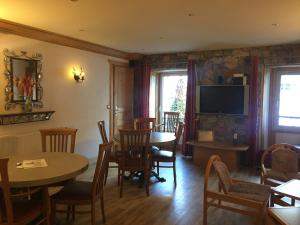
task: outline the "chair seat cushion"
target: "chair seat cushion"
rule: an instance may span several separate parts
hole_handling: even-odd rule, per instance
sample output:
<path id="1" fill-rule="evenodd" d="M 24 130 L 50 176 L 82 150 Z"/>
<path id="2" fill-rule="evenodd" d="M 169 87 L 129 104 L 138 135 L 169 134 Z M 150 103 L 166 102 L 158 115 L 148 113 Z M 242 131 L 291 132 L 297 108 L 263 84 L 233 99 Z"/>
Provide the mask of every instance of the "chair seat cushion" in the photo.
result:
<path id="1" fill-rule="evenodd" d="M 60 202 L 72 200 L 76 201 L 80 200 L 84 201 L 85 200 L 90 200 L 92 197 L 92 184 L 91 182 L 83 181 L 75 181 L 73 182 L 68 184 L 60 191 L 52 196 L 50 198 L 54 200 Z"/>
<path id="2" fill-rule="evenodd" d="M 266 202 L 268 201 L 270 196 L 271 190 L 270 186 L 266 185 L 258 184 L 254 183 L 242 182 L 237 182 L 235 183 L 234 183 L 230 186 L 228 194 L 253 200 L 257 201 Z"/>
<path id="3" fill-rule="evenodd" d="M 153 159 L 158 158 L 163 158 L 172 159 L 173 157 L 173 152 L 164 150 L 157 150 L 152 152 L 152 157 Z"/>
<path id="4" fill-rule="evenodd" d="M 298 173 L 293 173 L 281 172 L 270 169 L 265 170 L 267 171 L 266 177 L 269 178 L 276 180 L 283 181 L 281 182 L 286 182 L 292 179 L 300 179 L 300 175 L 299 171 Z"/>
<path id="5" fill-rule="evenodd" d="M 160 150 L 159 147 L 155 146 L 151 146 L 151 152 L 158 151 Z"/>

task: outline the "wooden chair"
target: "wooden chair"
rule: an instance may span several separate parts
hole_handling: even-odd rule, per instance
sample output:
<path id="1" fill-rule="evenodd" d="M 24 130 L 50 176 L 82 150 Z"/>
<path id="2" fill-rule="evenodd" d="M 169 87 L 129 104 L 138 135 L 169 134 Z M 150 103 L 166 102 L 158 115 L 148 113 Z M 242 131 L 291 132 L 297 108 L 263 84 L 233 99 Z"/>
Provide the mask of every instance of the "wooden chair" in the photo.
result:
<path id="1" fill-rule="evenodd" d="M 171 132 L 175 133 L 177 126 L 179 122 L 179 117 L 180 113 L 178 112 L 164 112 L 164 119 L 162 126 L 163 124 L 163 132 Z"/>
<path id="2" fill-rule="evenodd" d="M 217 155 L 212 155 L 207 164 L 205 172 L 204 188 L 203 213 L 203 225 L 207 225 L 207 209 L 211 206 L 228 210 L 253 217 L 255 220 L 256 224 L 263 224 L 264 219 L 271 192 L 270 186 L 266 185 L 258 184 L 237 180 L 232 179 L 226 165 L 222 162 L 220 157 Z M 209 190 L 208 185 L 210 174 L 213 167 L 218 175 L 219 181 L 219 190 L 217 191 Z"/>
<path id="3" fill-rule="evenodd" d="M 106 161 L 108 161 L 106 169 L 105 176 L 104 184 L 106 184 L 108 175 L 109 168 L 117 168 L 118 170 L 118 186 L 120 182 L 119 175 L 120 173 L 118 163 L 117 165 L 116 152 L 115 154 L 117 147 L 115 144 L 111 150 L 112 151 L 107 152 L 108 156 L 107 155 L 108 160 Z M 106 131 L 105 126 L 105 121 L 102 120 L 97 123 L 99 128 L 100 134 L 102 139 L 102 143 L 105 144 L 109 142 L 108 140 Z M 114 165 L 109 164 L 111 163 L 114 163 Z"/>
<path id="4" fill-rule="evenodd" d="M 264 151 L 261 160 L 261 183 L 269 185 L 275 187 L 283 183 L 293 179 L 300 179 L 299 166 L 298 168 L 299 157 L 299 153 L 297 152 L 297 148 L 291 145 L 287 144 L 274 144 Z M 291 200 L 291 205 L 285 201 L 281 200 L 284 196 L 278 195 L 272 195 L 272 206 L 274 202 L 275 203 L 284 206 L 290 206 L 295 204 L 295 200 Z M 271 161 L 271 167 L 268 167 L 266 164 Z"/>
<path id="5" fill-rule="evenodd" d="M 51 221 L 53 222 L 55 218 L 55 213 L 58 212 L 70 213 L 69 207 L 71 206 L 71 212 L 73 220 L 75 219 L 75 213 L 91 213 L 91 224 L 94 225 L 95 223 L 96 208 L 95 205 L 99 199 L 101 203 L 101 207 L 103 222 L 105 222 L 104 199 L 104 195 L 103 190 L 107 160 L 107 152 L 109 152 L 113 146 L 112 142 L 105 144 L 99 144 L 99 152 L 97 160 L 96 167 L 94 175 L 92 182 L 84 181 L 75 181 L 66 185 L 62 190 L 55 194 L 51 198 L 51 207 L 52 217 Z M 91 205 L 91 210 L 85 211 L 76 211 L 75 208 L 76 205 Z M 57 210 L 56 207 L 57 204 L 62 204 L 68 206 L 67 210 Z"/>
<path id="6" fill-rule="evenodd" d="M 152 159 L 154 163 L 154 165 L 157 169 L 157 173 L 159 177 L 159 168 L 173 168 L 173 172 L 175 187 L 177 186 L 176 171 L 176 155 L 177 147 L 183 131 L 184 125 L 181 121 L 178 125 L 178 126 L 175 136 L 176 134 L 176 138 L 174 142 L 173 143 L 172 151 L 166 150 L 154 150 L 152 153 Z M 160 162 L 172 163 L 172 165 L 161 165 Z M 155 164 L 156 161 L 156 166 Z"/>
<path id="7" fill-rule="evenodd" d="M 151 152 L 149 148 L 150 133 L 151 131 L 150 129 L 144 130 L 126 130 L 122 129 L 118 131 L 120 132 L 120 136 L 121 150 L 117 152 L 117 156 L 119 164 L 120 172 L 120 198 L 123 194 L 123 182 L 125 171 L 129 171 L 132 174 L 139 171 L 143 172 L 147 196 L 149 196 L 149 178 L 151 166 Z"/>
<path id="8" fill-rule="evenodd" d="M 8 170 L 8 158 L 2 158 L 0 161 L 0 173 L 1 177 L 0 186 L 1 188 L 0 193 L 1 197 L 0 206 L 0 224 L 15 225 L 25 225 L 30 223 L 34 221 L 38 223 L 35 224 L 45 223 L 48 225 L 50 225 L 50 208 L 48 191 L 46 187 L 40 187 L 32 189 L 25 193 L 19 193 L 13 194 L 10 187 L 9 183 Z"/>
<path id="9" fill-rule="evenodd" d="M 134 128 L 135 130 L 139 129 L 137 130 L 146 129 L 150 129 L 154 132 L 156 129 L 156 118 L 135 118 L 134 121 Z"/>
<path id="10" fill-rule="evenodd" d="M 74 153 L 76 135 L 77 129 L 67 128 L 54 128 L 50 129 L 44 129 L 40 130 L 41 135 L 42 139 L 42 151 L 45 152 L 49 151 L 52 152 L 65 152 Z"/>

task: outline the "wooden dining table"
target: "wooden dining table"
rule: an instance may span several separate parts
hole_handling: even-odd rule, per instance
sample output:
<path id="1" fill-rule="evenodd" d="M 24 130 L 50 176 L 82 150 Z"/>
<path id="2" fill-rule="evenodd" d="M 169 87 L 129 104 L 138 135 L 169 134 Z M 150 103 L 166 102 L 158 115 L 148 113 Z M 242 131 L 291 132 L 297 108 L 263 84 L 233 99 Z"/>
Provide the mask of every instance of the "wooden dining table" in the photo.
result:
<path id="1" fill-rule="evenodd" d="M 61 182 L 72 179 L 84 172 L 88 168 L 89 162 L 87 158 L 81 155 L 73 153 L 49 152 L 39 153 L 24 155 L 15 155 L 9 157 L 8 166 L 8 171 L 10 186 L 14 188 L 29 187 L 41 186 L 45 186 Z M 28 169 L 21 168 L 17 168 L 23 160 L 34 160 L 36 159 L 45 159 L 47 165 L 46 167 L 26 168 Z"/>
<path id="2" fill-rule="evenodd" d="M 158 145 L 158 146 L 164 144 L 170 143 L 174 141 L 176 138 L 175 133 L 165 132 L 151 132 L 150 134 L 150 138 L 149 143 L 151 146 Z M 151 174 L 153 176 L 160 182 L 165 182 L 166 180 L 165 178 L 161 177 L 154 171 L 152 171 Z M 119 143 L 120 143 L 120 134 L 116 134 L 115 136 L 114 134 L 113 140 Z"/>

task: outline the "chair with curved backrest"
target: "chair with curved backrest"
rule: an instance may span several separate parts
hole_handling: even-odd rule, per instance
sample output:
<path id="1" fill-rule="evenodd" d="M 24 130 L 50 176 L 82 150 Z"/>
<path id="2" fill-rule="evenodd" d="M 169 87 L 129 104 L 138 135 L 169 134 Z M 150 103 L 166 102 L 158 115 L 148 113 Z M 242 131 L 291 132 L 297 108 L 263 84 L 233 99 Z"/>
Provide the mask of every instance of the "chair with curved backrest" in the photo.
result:
<path id="1" fill-rule="evenodd" d="M 274 187 L 293 179 L 300 179 L 300 175 L 298 166 L 299 158 L 299 153 L 297 152 L 297 148 L 292 145 L 286 144 L 274 144 L 264 151 L 261 160 L 261 183 L 270 185 Z M 290 206 L 295 204 L 295 201 L 292 199 L 290 204 L 281 199 L 285 196 L 279 195 L 272 195 L 272 205 L 275 203 L 279 205 L 286 206 Z M 266 164 L 270 163 L 271 160 L 271 167 L 268 167 Z"/>
<path id="2" fill-rule="evenodd" d="M 156 129 L 156 118 L 135 118 L 134 121 L 134 129 L 139 129 L 137 130 L 146 129 L 150 129 L 154 132 Z"/>
<path id="3" fill-rule="evenodd" d="M 205 172 L 204 188 L 203 217 L 203 225 L 207 225 L 207 209 L 211 206 L 228 210 L 250 216 L 256 220 L 256 224 L 263 224 L 265 216 L 266 208 L 268 204 L 271 192 L 270 186 L 242 181 L 233 179 L 231 177 L 227 167 L 222 161 L 218 155 L 212 155 L 207 164 Z M 212 168 L 216 171 L 219 179 L 219 190 L 214 190 L 209 189 L 208 184 L 209 179 Z"/>
<path id="4" fill-rule="evenodd" d="M 77 129 L 69 128 L 53 128 L 49 129 L 44 129 L 40 130 L 41 135 L 42 139 L 42 151 L 45 152 L 49 151 L 50 152 L 65 152 L 74 153 L 75 145 L 75 141 L 76 137 Z"/>
<path id="5" fill-rule="evenodd" d="M 49 197 L 47 188 L 38 187 L 40 188 L 31 189 L 29 192 L 23 193 L 17 193 L 13 194 L 10 187 L 9 183 L 8 170 L 8 158 L 2 158 L 0 161 L 0 173 L 1 177 L 0 186 L 1 187 L 0 194 L 0 224 L 7 225 L 25 225 L 30 223 L 34 221 L 40 223 L 44 222 L 48 225 L 50 225 Z"/>
<path id="6" fill-rule="evenodd" d="M 105 178 L 104 184 L 106 184 L 108 175 L 108 172 L 109 168 L 117 168 L 118 170 L 118 185 L 120 181 L 119 178 L 119 166 L 118 166 L 115 152 L 117 147 L 114 144 L 114 147 L 110 150 L 112 151 L 107 152 L 108 156 L 107 155 L 108 160 L 106 161 L 108 161 L 106 169 Z M 102 143 L 105 144 L 109 142 L 106 131 L 105 126 L 105 122 L 104 120 L 97 122 L 98 126 L 102 140 Z M 110 165 L 110 163 L 114 163 L 114 165 Z"/>
<path id="7" fill-rule="evenodd" d="M 287 144 L 274 144 L 264 151 L 261 160 L 261 183 L 267 184 L 273 186 L 277 186 L 292 179 L 300 179 L 300 175 L 298 165 L 298 161 L 299 153 L 297 152 L 297 148 L 291 145 Z M 268 159 L 271 160 L 271 166 L 269 169 L 266 164 L 267 164 Z"/>
<path id="8" fill-rule="evenodd" d="M 99 144 L 99 151 L 93 180 L 92 182 L 84 181 L 75 181 L 66 185 L 62 190 L 52 196 L 51 197 L 51 207 L 52 217 L 51 221 L 53 222 L 55 218 L 55 213 L 58 212 L 70 213 L 69 207 L 67 210 L 56 210 L 56 205 L 59 204 L 67 205 L 68 207 L 71 206 L 71 213 L 74 221 L 75 217 L 75 213 L 91 213 L 91 224 L 94 225 L 95 223 L 96 208 L 95 204 L 99 199 L 101 203 L 101 207 L 103 222 L 105 222 L 104 199 L 104 195 L 103 190 L 105 175 L 108 153 L 113 146 L 112 142 L 105 144 Z M 78 205 L 91 205 L 91 211 L 76 211 L 74 207 Z"/>
<path id="9" fill-rule="evenodd" d="M 183 131 L 184 125 L 182 122 L 179 122 L 175 135 L 176 137 L 175 141 L 173 142 L 173 146 L 171 151 L 167 150 L 154 150 L 152 153 L 152 159 L 155 164 L 156 161 L 156 165 L 154 165 L 157 169 L 157 173 L 159 177 L 159 168 L 173 168 L 173 172 L 175 187 L 177 186 L 176 171 L 176 153 L 179 141 L 181 137 Z M 172 165 L 161 165 L 160 162 L 172 162 Z"/>
<path id="10" fill-rule="evenodd" d="M 142 172 L 144 176 L 145 185 L 147 196 L 149 196 L 149 181 L 151 165 L 151 153 L 149 144 L 151 129 L 141 130 L 133 130 L 119 129 L 120 135 L 121 150 L 117 152 L 117 156 L 119 164 L 120 171 L 120 197 L 122 197 L 123 191 L 123 183 L 124 175 L 125 171 L 129 171 L 132 174 L 138 171 Z"/>

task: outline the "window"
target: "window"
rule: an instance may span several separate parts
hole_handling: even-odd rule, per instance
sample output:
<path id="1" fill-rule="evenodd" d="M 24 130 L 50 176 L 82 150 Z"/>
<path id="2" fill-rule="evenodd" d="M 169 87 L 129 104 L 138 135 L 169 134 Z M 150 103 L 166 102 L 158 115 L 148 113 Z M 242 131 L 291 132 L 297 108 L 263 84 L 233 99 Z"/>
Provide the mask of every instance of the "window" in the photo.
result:
<path id="1" fill-rule="evenodd" d="M 161 107 L 161 119 L 163 116 L 163 112 L 167 111 L 180 112 L 180 118 L 183 119 L 185 114 L 186 98 L 187 80 L 187 76 L 185 75 L 166 75 L 161 77 L 161 93 L 160 97 Z"/>
<path id="2" fill-rule="evenodd" d="M 299 105 L 300 97 L 300 68 L 277 68 L 273 74 L 271 81 L 271 87 L 272 91 L 270 97 L 270 117 L 273 118 L 272 127 L 276 130 L 300 130 L 300 103 Z"/>
<path id="3" fill-rule="evenodd" d="M 158 122 L 163 122 L 163 112 L 168 111 L 180 112 L 180 119 L 182 120 L 184 119 L 186 102 L 187 82 L 187 77 L 186 70 L 182 70 L 178 71 L 172 70 L 174 71 L 168 71 L 158 72 L 151 75 L 150 82 L 149 110 L 150 117 L 154 117 L 158 118 Z"/>
<path id="4" fill-rule="evenodd" d="M 278 125 L 281 126 L 285 126 L 300 127 L 300 103 L 299 105 L 300 99 L 300 73 L 299 75 L 295 74 L 296 75 L 281 75 L 280 78 L 280 83 L 279 106 L 279 112 Z"/>

